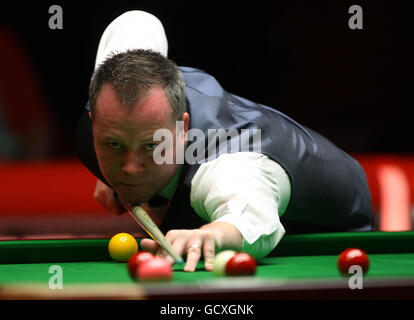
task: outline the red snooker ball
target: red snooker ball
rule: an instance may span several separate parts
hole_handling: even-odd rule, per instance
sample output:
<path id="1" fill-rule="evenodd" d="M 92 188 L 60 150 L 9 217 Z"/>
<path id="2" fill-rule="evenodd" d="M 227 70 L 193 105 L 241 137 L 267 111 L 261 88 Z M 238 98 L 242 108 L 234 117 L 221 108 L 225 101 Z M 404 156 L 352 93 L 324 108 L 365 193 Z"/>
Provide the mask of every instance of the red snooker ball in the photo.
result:
<path id="1" fill-rule="evenodd" d="M 172 275 L 172 268 L 170 264 L 166 259 L 161 257 L 156 256 L 152 259 L 150 259 L 141 263 L 137 270 L 137 275 L 138 279 L 145 281 L 162 281 L 171 279 Z"/>
<path id="2" fill-rule="evenodd" d="M 135 279 L 137 275 L 137 269 L 142 263 L 155 257 L 152 253 L 145 251 L 140 251 L 131 256 L 129 260 L 127 265 L 128 271 L 131 277 Z"/>
<path id="3" fill-rule="evenodd" d="M 226 275 L 231 276 L 239 276 L 254 275 L 256 271 L 257 264 L 255 260 L 252 256 L 247 253 L 243 252 L 237 252 L 227 263 L 225 269 Z"/>
<path id="4" fill-rule="evenodd" d="M 369 267 L 369 261 L 368 257 L 366 253 L 360 249 L 356 248 L 350 248 L 343 251 L 340 255 L 338 259 L 337 264 L 339 270 L 342 275 L 346 276 L 350 275 L 349 268 L 354 265 L 358 265 L 361 267 L 364 274 L 368 271 Z"/>

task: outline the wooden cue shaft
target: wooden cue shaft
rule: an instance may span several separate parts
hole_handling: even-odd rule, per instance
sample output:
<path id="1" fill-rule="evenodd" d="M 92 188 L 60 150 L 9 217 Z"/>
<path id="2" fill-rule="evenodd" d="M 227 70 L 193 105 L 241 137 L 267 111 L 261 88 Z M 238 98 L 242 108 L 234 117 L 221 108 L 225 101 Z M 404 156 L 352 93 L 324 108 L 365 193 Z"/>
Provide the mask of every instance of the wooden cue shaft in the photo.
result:
<path id="1" fill-rule="evenodd" d="M 163 234 L 158 227 L 152 220 L 145 210 L 140 206 L 133 206 L 131 210 L 132 215 L 144 228 L 147 233 L 178 263 L 184 263 L 183 259 L 176 253 L 169 242 L 168 242 Z"/>

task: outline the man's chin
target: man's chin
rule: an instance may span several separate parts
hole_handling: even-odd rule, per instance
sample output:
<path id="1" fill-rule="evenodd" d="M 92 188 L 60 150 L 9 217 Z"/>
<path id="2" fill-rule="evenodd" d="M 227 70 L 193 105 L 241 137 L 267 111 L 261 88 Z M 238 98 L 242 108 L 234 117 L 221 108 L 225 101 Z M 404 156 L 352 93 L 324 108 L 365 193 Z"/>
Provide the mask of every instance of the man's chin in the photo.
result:
<path id="1" fill-rule="evenodd" d="M 137 205 L 148 202 L 151 198 L 151 196 L 145 196 L 147 197 L 140 196 L 140 197 L 128 195 L 124 195 L 124 197 L 121 193 L 120 197 L 121 201 L 132 206 L 135 205 Z"/>

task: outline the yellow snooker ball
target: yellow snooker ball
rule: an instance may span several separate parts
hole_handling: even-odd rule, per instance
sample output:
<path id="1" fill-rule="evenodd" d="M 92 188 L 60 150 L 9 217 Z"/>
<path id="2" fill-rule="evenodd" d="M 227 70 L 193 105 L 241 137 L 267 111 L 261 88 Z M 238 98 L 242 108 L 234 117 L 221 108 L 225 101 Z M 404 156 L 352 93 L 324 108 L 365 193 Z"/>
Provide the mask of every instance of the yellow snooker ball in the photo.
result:
<path id="1" fill-rule="evenodd" d="M 108 249 L 111 258 L 117 261 L 125 262 L 128 261 L 131 256 L 138 251 L 138 244 L 135 238 L 131 235 L 127 233 L 118 233 L 111 238 L 109 242 Z"/>

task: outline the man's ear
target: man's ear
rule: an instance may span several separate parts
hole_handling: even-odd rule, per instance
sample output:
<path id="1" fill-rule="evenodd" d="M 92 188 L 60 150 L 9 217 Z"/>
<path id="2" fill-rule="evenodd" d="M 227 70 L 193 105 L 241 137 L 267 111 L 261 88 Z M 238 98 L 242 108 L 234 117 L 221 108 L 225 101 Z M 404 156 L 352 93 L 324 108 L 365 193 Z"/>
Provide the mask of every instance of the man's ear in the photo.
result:
<path id="1" fill-rule="evenodd" d="M 91 120 L 92 120 L 92 115 L 90 111 L 88 113 Z"/>
<path id="2" fill-rule="evenodd" d="M 190 117 L 188 113 L 186 111 L 184 114 L 183 112 L 182 119 L 181 119 L 184 123 L 184 133 L 187 133 L 189 125 L 189 117 Z"/>

